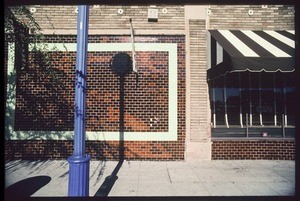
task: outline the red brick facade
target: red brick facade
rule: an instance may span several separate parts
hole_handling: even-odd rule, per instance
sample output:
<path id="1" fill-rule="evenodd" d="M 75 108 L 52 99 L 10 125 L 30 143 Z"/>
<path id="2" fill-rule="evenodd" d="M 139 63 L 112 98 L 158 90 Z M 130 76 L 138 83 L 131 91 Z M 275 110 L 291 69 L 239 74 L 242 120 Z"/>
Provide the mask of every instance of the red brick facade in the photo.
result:
<path id="1" fill-rule="evenodd" d="M 54 70 L 50 73 L 43 71 L 37 66 L 31 64 L 28 68 L 17 73 L 15 119 L 15 131 L 72 131 L 74 127 L 74 88 L 75 74 L 76 52 L 69 51 L 59 52 L 51 52 L 52 61 L 51 65 Z M 124 132 L 168 132 L 169 109 L 168 98 L 169 87 L 168 83 L 169 77 L 168 68 L 169 56 L 167 51 L 137 51 L 136 58 L 139 70 L 138 76 L 132 72 L 125 77 L 124 92 Z M 109 51 L 93 52 L 89 51 L 87 65 L 87 98 L 86 131 L 118 132 L 120 117 L 120 83 L 119 76 L 114 73 L 110 67 L 111 58 L 119 52 L 115 51 Z M 125 159 L 166 160 L 184 160 L 185 140 L 185 36 L 136 36 L 135 43 L 177 43 L 177 80 L 178 116 L 177 141 L 125 141 Z M 6 142 L 6 159 L 19 158 L 65 158 L 71 155 L 73 149 L 72 140 L 28 140 L 20 141 L 13 140 Z M 94 158 L 103 159 L 118 159 L 119 141 L 87 141 L 86 152 Z M 89 43 L 119 43 L 127 43 L 131 41 L 130 36 L 94 36 L 89 36 Z M 51 43 L 76 43 L 76 36 L 48 36 L 44 42 Z M 150 124 L 152 118 L 158 118 L 158 122 Z M 126 53 L 131 55 L 131 51 Z"/>
<path id="2" fill-rule="evenodd" d="M 295 160 L 295 140 L 230 140 L 214 139 L 212 145 L 212 160 L 243 160 L 247 159 L 254 160 Z M 72 155 L 73 149 L 73 140 L 10 140 L 5 142 L 5 159 L 64 159 Z M 125 143 L 125 149 L 124 153 L 127 159 L 134 160 L 176 160 L 183 159 L 178 157 L 184 152 L 184 146 L 179 147 L 177 142 L 147 142 L 129 141 Z M 86 152 L 90 154 L 93 159 L 110 160 L 118 159 L 118 153 L 119 143 L 115 141 L 86 141 Z"/>
<path id="3" fill-rule="evenodd" d="M 135 6 L 123 5 L 124 14 L 116 13 L 121 6 L 101 5 L 97 7 L 90 7 L 89 34 L 89 44 L 108 44 L 112 46 L 131 43 L 129 18 L 132 19 L 136 43 L 155 44 L 177 44 L 177 91 L 169 85 L 170 79 L 174 80 L 174 73 L 170 74 L 170 57 L 174 58 L 174 54 L 160 49 L 137 51 L 136 58 L 139 72 L 137 77 L 133 72 L 126 76 L 124 87 L 124 132 L 144 134 L 152 133 L 162 136 L 173 128 L 177 129 L 177 139 L 157 140 L 157 135 L 149 140 L 125 140 L 125 159 L 138 160 L 155 160 L 260 159 L 274 159 L 293 160 L 295 156 L 295 141 L 291 139 L 261 139 L 257 140 L 240 138 L 228 140 L 211 138 L 209 93 L 207 79 L 207 51 L 206 36 L 207 30 L 294 30 L 294 5 L 269 5 L 265 8 L 259 5 L 156 5 L 160 16 L 157 22 L 148 22 L 148 6 Z M 8 54 L 8 42 L 13 40 L 8 33 L 5 37 L 5 72 L 11 72 L 4 76 L 6 105 L 5 144 L 5 159 L 64 159 L 72 155 L 73 149 L 75 61 L 76 57 L 75 49 L 54 50 L 51 54 L 50 69 L 40 69 L 38 63 L 32 63 L 25 69 L 17 71 L 16 75 L 10 71 L 14 67 L 18 66 L 24 58 L 20 59 L 20 47 L 16 52 Z M 87 72 L 87 91 L 86 130 L 97 134 L 86 142 L 86 151 L 94 159 L 115 160 L 119 158 L 119 139 L 111 137 L 109 132 L 120 133 L 120 80 L 110 67 L 111 58 L 122 51 L 110 50 L 88 51 Z M 67 44 L 76 44 L 77 22 L 76 6 L 34 5 L 36 11 L 33 15 L 42 29 L 43 39 L 39 42 Z M 175 93 L 177 100 L 177 119 L 169 113 L 174 107 L 169 105 Z M 97 138 L 100 132 L 107 132 L 111 139 Z M 170 121 L 174 119 L 177 125 L 173 127 Z M 26 20 L 24 16 L 17 16 L 21 21 Z M 249 10 L 255 11 L 252 16 L 248 14 Z M 27 47 L 26 43 L 20 43 L 22 47 Z M 29 58 L 36 56 L 29 52 Z M 124 52 L 131 56 L 129 49 Z M 211 11 L 211 15 L 206 15 L 207 11 Z M 162 9 L 168 9 L 165 14 Z M 174 93 L 170 97 L 170 91 Z"/>
<path id="4" fill-rule="evenodd" d="M 9 140 L 5 142 L 5 160 L 22 159 L 34 160 L 41 159 L 65 159 L 71 156 L 73 152 L 73 140 Z M 175 142 L 159 142 L 155 141 L 151 142 L 139 141 L 127 141 L 123 144 L 125 148 L 124 153 L 125 159 L 132 160 L 183 160 L 184 158 L 184 144 L 177 141 Z M 86 141 L 86 153 L 91 155 L 92 159 L 105 160 L 119 160 L 119 142 L 115 141 Z"/>
<path id="5" fill-rule="evenodd" d="M 279 140 L 273 139 L 261 139 L 253 140 L 255 139 L 249 140 L 243 139 L 241 140 L 237 139 L 233 140 L 229 140 L 215 139 L 212 144 L 212 159 L 231 160 L 242 160 L 249 159 L 253 160 L 257 159 L 272 160 L 295 160 L 295 143 L 294 139 Z"/>

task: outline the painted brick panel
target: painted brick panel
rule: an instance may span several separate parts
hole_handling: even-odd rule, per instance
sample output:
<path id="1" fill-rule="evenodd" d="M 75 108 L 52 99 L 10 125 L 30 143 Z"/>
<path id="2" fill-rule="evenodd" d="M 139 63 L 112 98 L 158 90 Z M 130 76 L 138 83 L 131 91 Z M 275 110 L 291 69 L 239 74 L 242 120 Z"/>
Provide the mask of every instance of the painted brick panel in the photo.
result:
<path id="1" fill-rule="evenodd" d="M 28 69 L 19 71 L 17 75 L 17 91 L 15 117 L 15 130 L 24 131 L 72 131 L 74 124 L 73 104 L 74 100 L 75 60 L 76 56 L 75 52 L 67 51 L 63 52 L 52 52 L 52 74 L 44 71 L 37 65 L 29 65 Z M 167 52 L 161 51 L 139 51 L 136 56 L 139 69 L 138 80 L 135 74 L 131 73 L 125 78 L 124 117 L 125 123 L 124 132 L 167 132 L 169 128 L 168 121 L 168 93 L 169 89 L 168 82 L 169 78 L 168 69 L 169 56 Z M 92 131 L 119 132 L 119 98 L 120 89 L 118 76 L 113 73 L 109 66 L 111 59 L 117 52 L 112 52 L 89 52 L 87 66 L 88 72 L 87 83 L 88 87 L 87 94 L 87 118 L 86 131 Z M 177 93 L 178 99 L 177 110 L 178 114 L 177 141 L 125 141 L 125 158 L 133 160 L 184 160 L 185 129 L 185 36 L 142 36 L 135 39 L 137 43 L 176 43 L 178 55 L 177 59 L 178 65 Z M 73 154 L 73 140 L 50 140 L 6 140 L 5 145 L 5 159 L 29 158 L 41 159 L 54 158 L 66 158 Z M 86 150 L 93 158 L 114 160 L 118 159 L 119 141 L 100 141 L 96 140 L 86 142 Z M 129 36 L 89 36 L 89 43 L 121 43 L 131 41 Z M 48 36 L 44 42 L 63 43 L 73 43 L 77 40 L 75 36 Z M 158 117 L 159 121 L 150 126 L 150 118 Z M 29 136 L 33 138 L 38 138 L 38 136 Z M 130 56 L 132 52 L 127 52 Z M 31 53 L 31 57 L 36 56 Z"/>

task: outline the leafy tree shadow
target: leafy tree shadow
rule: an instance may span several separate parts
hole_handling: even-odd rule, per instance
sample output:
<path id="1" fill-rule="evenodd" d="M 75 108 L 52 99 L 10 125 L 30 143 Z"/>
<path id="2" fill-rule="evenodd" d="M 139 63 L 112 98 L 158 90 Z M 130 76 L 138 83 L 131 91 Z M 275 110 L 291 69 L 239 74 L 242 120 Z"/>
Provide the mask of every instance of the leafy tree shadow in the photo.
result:
<path id="1" fill-rule="evenodd" d="M 26 61 L 22 59 L 24 52 L 16 45 L 22 41 L 14 41 L 15 47 L 13 48 L 10 47 L 10 51 L 15 50 L 7 55 L 7 69 L 10 69 L 6 77 L 6 96 L 5 137 L 7 140 L 14 139 L 20 139 L 24 138 L 29 139 L 34 139 L 38 138 L 43 139 L 58 139 L 65 137 L 68 139 L 72 139 L 71 135 L 69 136 L 62 136 L 62 131 L 69 131 L 73 129 L 73 118 L 72 114 L 73 106 L 69 97 L 63 93 L 68 89 L 62 81 L 66 76 L 63 71 L 56 69 L 52 66 L 53 59 L 51 57 L 51 52 L 44 52 L 35 48 L 31 53 L 24 51 L 30 59 Z M 20 135 L 26 133 L 26 137 Z M 39 87 L 40 91 L 38 93 L 37 91 Z M 52 131 L 50 132 L 42 132 L 44 131 Z M 27 131 L 25 132 L 18 132 L 20 131 Z"/>

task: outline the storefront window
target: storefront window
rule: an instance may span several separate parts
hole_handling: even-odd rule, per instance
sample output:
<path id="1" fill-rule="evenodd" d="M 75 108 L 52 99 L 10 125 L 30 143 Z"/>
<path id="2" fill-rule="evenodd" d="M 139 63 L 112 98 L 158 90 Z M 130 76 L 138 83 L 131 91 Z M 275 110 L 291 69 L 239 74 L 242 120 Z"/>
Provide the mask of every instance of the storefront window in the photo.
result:
<path id="1" fill-rule="evenodd" d="M 210 91 L 212 118 L 212 125 L 215 127 L 223 127 L 238 126 L 242 127 L 246 125 L 246 118 L 247 118 L 249 126 L 258 127 L 268 126 L 277 127 L 281 126 L 285 121 L 285 126 L 294 126 L 295 118 L 294 100 L 295 100 L 294 73 L 284 73 L 278 72 L 274 73 L 268 72 L 240 72 L 238 73 L 231 73 L 210 82 Z"/>

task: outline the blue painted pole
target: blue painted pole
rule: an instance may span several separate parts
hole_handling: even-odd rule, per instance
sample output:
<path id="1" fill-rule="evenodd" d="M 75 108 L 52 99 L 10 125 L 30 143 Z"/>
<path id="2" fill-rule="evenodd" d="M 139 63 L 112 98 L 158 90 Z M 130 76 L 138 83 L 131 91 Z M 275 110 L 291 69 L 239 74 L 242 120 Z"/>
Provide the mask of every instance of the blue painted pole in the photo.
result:
<path id="1" fill-rule="evenodd" d="M 87 57 L 88 35 L 88 31 L 89 9 L 88 5 L 79 5 L 78 8 L 77 33 L 77 45 L 76 68 L 75 93 L 75 100 L 74 129 L 74 152 L 72 156 L 68 158 L 69 166 L 69 177 L 68 196 L 89 196 L 89 166 L 90 156 L 85 154 L 85 127 L 86 105 L 86 65 Z"/>

